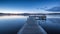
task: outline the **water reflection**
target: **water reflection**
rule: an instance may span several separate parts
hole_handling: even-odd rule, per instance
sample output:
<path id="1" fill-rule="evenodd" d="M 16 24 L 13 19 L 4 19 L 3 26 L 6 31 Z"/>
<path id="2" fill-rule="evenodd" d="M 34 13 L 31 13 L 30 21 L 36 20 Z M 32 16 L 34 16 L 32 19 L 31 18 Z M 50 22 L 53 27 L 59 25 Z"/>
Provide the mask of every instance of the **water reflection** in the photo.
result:
<path id="1" fill-rule="evenodd" d="M 60 15 L 46 15 L 48 19 L 49 18 L 60 18 Z"/>
<path id="2" fill-rule="evenodd" d="M 17 18 L 27 18 L 29 16 L 0 16 L 0 19 L 6 19 Z"/>
<path id="3" fill-rule="evenodd" d="M 38 21 L 42 27 L 46 30 L 48 34 L 60 34 L 60 18 L 46 18 L 48 19 L 44 22 L 40 21 Z"/>
<path id="4" fill-rule="evenodd" d="M 28 17 L 29 16 L 0 16 L 0 34 L 16 34 L 24 24 L 25 24 Z M 46 22 L 42 22 L 38 21 L 39 24 L 46 30 L 48 34 L 60 34 L 60 18 L 47 18 Z"/>
<path id="5" fill-rule="evenodd" d="M 21 30 L 20 29 L 24 24 L 27 19 L 27 17 L 21 16 L 0 16 L 0 34 L 15 34 L 19 31 L 17 30 Z"/>

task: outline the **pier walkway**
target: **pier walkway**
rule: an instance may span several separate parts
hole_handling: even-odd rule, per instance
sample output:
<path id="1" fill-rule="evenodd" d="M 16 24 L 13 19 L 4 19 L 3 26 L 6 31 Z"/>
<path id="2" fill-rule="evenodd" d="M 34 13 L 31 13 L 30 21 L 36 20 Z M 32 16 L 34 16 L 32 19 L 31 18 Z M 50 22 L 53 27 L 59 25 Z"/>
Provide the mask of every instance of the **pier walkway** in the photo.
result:
<path id="1" fill-rule="evenodd" d="M 19 31 L 17 34 L 47 34 L 47 33 L 42 27 L 38 25 L 37 20 L 35 20 L 35 17 L 29 16 L 29 17 L 24 25 Z"/>

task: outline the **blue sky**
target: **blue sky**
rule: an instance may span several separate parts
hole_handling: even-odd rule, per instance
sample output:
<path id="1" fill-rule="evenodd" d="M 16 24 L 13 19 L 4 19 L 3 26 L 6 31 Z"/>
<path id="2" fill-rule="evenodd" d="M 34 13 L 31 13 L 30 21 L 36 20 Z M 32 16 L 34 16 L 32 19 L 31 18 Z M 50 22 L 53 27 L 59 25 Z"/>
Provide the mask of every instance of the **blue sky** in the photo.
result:
<path id="1" fill-rule="evenodd" d="M 16 13 L 14 12 L 18 13 L 22 13 L 33 12 L 45 12 L 43 13 L 47 12 L 51 12 L 50 11 L 46 11 L 46 10 L 51 9 L 51 8 L 60 6 L 59 4 L 60 2 L 59 0 L 0 0 L 0 12 L 7 13 Z"/>

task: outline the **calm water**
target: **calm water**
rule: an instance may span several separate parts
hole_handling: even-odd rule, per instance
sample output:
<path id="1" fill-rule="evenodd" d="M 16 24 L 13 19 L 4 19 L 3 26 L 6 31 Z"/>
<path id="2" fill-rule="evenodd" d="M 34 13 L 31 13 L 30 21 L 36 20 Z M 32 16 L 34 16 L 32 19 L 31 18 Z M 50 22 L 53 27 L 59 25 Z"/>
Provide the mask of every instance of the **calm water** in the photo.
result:
<path id="1" fill-rule="evenodd" d="M 4 16 L 0 17 L 0 34 L 15 34 L 19 31 L 17 30 L 21 30 L 20 29 L 24 24 L 27 19 L 27 17 L 15 16 Z"/>
<path id="2" fill-rule="evenodd" d="M 18 16 L 19 17 L 15 16 L 1 16 L 0 19 L 0 34 L 16 34 L 26 22 L 27 18 L 27 17 L 22 16 L 24 17 Z M 43 21 L 44 22 L 38 21 L 39 25 L 41 25 L 43 29 L 45 29 L 48 34 L 60 34 L 60 18 L 47 18 L 47 20 L 45 22 Z"/>
<path id="3" fill-rule="evenodd" d="M 44 22 L 38 21 L 39 24 L 45 29 L 48 34 L 60 34 L 60 18 L 47 18 L 46 22 Z"/>

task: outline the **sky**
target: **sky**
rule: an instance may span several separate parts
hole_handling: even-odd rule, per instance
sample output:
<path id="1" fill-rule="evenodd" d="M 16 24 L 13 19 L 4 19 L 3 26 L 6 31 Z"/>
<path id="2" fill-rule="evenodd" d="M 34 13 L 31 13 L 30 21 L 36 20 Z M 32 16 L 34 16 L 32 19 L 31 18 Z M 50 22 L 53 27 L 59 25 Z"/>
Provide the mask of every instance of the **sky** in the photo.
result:
<path id="1" fill-rule="evenodd" d="M 42 13 L 55 12 L 59 12 L 58 9 L 59 6 L 60 8 L 60 3 L 59 5 L 60 1 L 60 0 L 0 0 L 0 13 L 32 13 L 30 12 L 35 13 Z M 57 9 L 53 8 L 56 7 Z M 59 10 L 60 10 L 60 9 L 59 9 Z"/>

